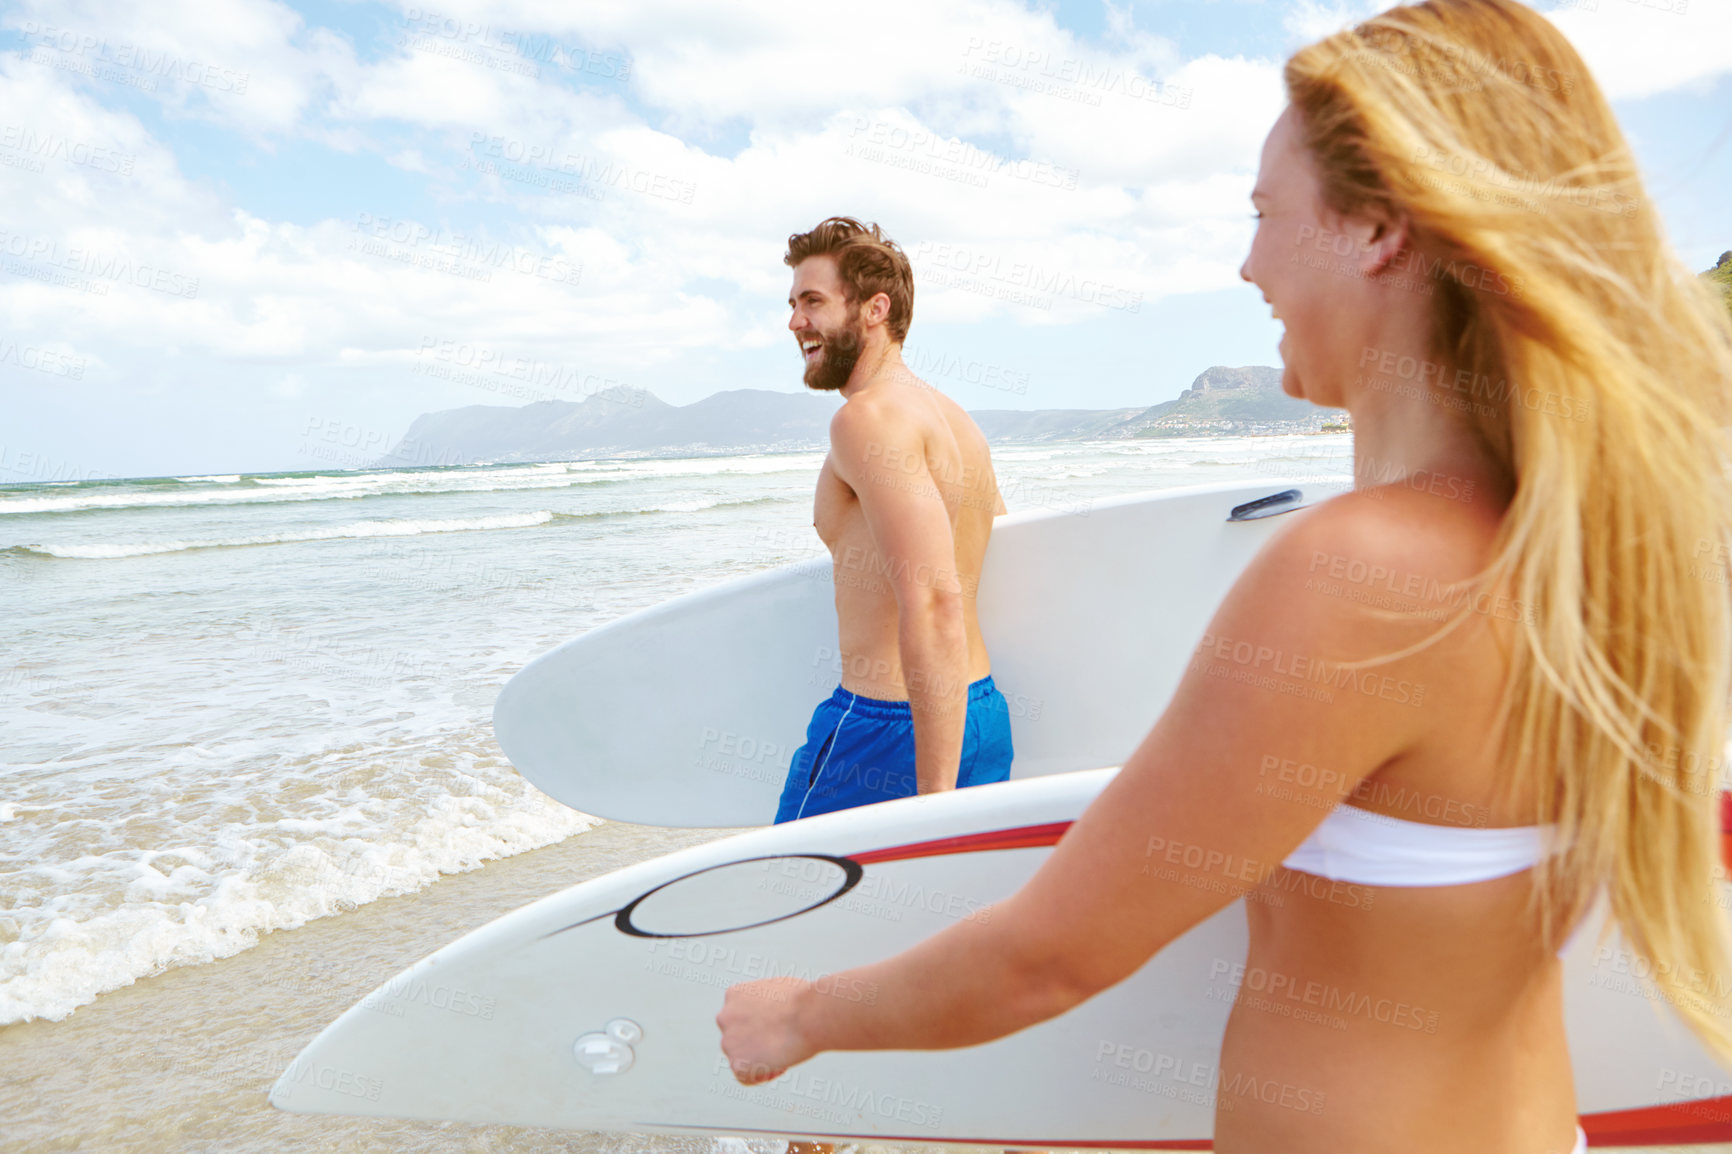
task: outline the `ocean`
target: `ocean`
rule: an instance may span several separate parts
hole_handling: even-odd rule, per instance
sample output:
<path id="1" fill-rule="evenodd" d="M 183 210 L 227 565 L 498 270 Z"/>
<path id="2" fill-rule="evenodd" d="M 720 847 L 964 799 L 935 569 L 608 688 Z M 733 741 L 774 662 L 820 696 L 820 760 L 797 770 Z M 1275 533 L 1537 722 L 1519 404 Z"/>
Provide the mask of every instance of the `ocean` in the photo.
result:
<path id="1" fill-rule="evenodd" d="M 0 1146 L 33 1149 L 625 1149 L 618 1140 L 526 1130 L 301 1119 L 265 1107 L 261 1093 L 311 1033 L 388 974 L 482 921 L 585 876 L 721 834 L 613 826 L 555 803 L 520 779 L 492 741 L 489 712 L 500 685 L 533 656 L 600 623 L 703 586 L 823 553 L 809 520 L 820 453 L 50 482 L 0 486 L 0 638 Z M 1000 446 L 993 455 L 1009 509 L 1072 508 L 1123 494 L 1259 476 L 1351 481 L 1351 437 L 1343 434 Z M 186 1090 L 139 1096 L 133 1076 L 144 1053 L 158 1085 L 165 1062 Z M 642 1149 L 709 1149 L 646 1137 Z"/>

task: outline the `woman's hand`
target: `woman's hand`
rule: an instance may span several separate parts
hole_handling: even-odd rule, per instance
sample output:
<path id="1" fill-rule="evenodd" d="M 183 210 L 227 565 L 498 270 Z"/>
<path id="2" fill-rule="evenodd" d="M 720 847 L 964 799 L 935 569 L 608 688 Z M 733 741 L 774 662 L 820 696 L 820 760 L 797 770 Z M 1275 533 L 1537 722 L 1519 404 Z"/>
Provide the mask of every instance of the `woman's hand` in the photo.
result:
<path id="1" fill-rule="evenodd" d="M 783 977 L 736 984 L 726 990 L 723 1009 L 715 1019 L 722 1032 L 721 1046 L 739 1083 L 752 1085 L 776 1079 L 788 1068 L 816 1055 L 816 1051 L 803 1036 L 797 1023 L 796 1000 L 812 984 L 800 978 Z"/>

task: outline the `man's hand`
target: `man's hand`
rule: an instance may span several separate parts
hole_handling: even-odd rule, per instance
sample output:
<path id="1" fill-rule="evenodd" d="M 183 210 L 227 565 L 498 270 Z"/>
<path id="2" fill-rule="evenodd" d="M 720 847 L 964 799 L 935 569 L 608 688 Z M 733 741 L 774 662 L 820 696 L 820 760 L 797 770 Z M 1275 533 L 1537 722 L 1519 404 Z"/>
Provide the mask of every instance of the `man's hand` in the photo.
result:
<path id="1" fill-rule="evenodd" d="M 715 1020 L 722 1033 L 721 1046 L 739 1083 L 751 1086 L 776 1079 L 790 1067 L 815 1056 L 816 1051 L 805 1041 L 797 1025 L 796 998 L 812 984 L 800 978 L 783 977 L 736 984 L 726 990 L 723 1008 Z"/>

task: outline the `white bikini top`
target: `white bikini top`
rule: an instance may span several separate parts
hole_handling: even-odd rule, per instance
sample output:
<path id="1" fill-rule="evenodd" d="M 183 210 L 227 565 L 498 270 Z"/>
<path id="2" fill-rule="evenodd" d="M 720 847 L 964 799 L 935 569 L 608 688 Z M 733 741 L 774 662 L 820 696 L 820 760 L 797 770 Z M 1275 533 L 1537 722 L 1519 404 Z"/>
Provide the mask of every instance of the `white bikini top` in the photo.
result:
<path id="1" fill-rule="evenodd" d="M 1557 849 L 1552 845 L 1552 826 L 1480 828 L 1435 825 L 1394 818 L 1342 803 L 1334 808 L 1317 829 L 1283 861 L 1284 867 L 1338 881 L 1381 886 L 1445 886 L 1487 881 L 1532 868 Z"/>

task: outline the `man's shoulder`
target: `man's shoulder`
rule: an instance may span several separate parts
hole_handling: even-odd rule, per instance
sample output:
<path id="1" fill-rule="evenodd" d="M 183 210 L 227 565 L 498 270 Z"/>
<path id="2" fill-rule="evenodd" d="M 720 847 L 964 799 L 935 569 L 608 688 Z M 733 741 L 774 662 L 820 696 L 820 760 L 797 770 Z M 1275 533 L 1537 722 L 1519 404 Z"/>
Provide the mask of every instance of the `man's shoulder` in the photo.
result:
<path id="1" fill-rule="evenodd" d="M 910 412 L 906 406 L 898 405 L 894 398 L 879 394 L 866 394 L 846 400 L 831 418 L 829 429 L 832 446 L 838 448 L 857 446 L 864 448 L 870 443 L 902 443 L 919 439 L 923 434 L 923 426 L 916 414 Z"/>

